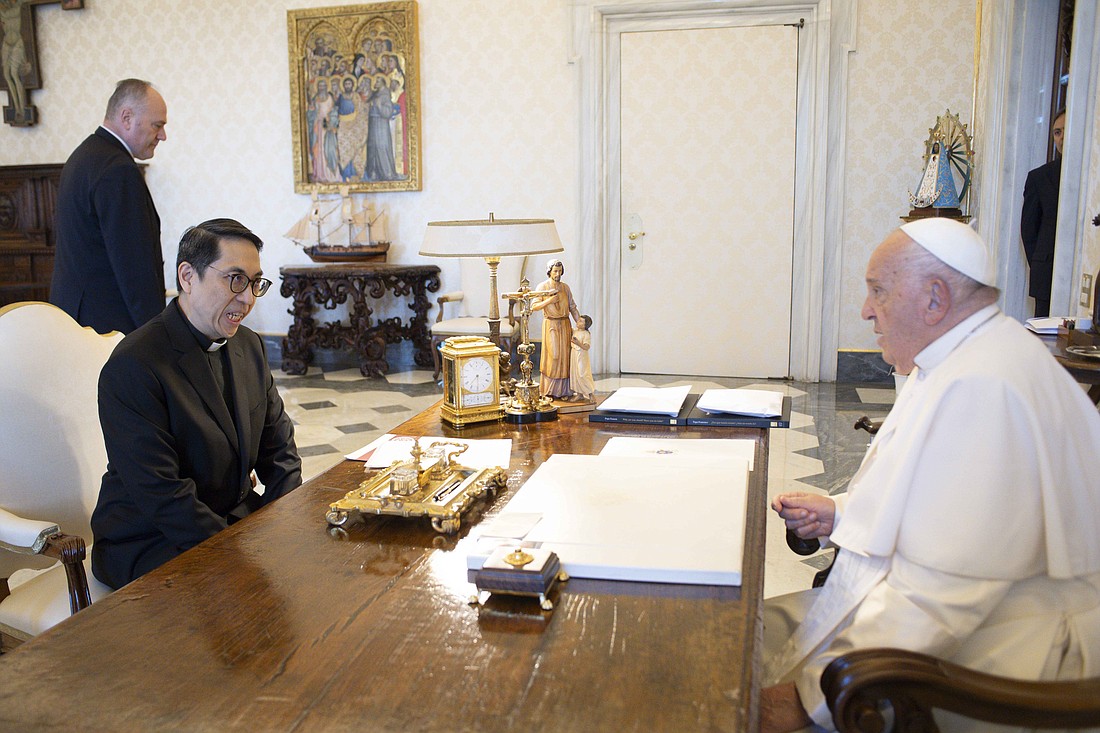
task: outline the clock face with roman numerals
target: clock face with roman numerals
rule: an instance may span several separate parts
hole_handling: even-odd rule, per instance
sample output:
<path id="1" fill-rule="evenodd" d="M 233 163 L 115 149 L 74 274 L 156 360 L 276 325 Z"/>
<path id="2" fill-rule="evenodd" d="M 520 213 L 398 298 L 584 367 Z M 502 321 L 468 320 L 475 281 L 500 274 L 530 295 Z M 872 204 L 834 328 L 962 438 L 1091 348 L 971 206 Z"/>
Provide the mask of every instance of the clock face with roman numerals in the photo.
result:
<path id="1" fill-rule="evenodd" d="M 461 385 L 466 392 L 477 393 L 484 392 L 490 388 L 493 382 L 493 368 L 488 360 L 479 357 L 468 360 L 461 368 Z"/>
<path id="2" fill-rule="evenodd" d="M 453 337 L 447 339 L 440 351 L 443 369 L 445 395 L 443 404 L 440 409 L 440 416 L 443 421 L 457 428 L 474 423 L 499 419 L 501 414 L 499 386 L 499 358 L 500 350 L 485 337 Z"/>

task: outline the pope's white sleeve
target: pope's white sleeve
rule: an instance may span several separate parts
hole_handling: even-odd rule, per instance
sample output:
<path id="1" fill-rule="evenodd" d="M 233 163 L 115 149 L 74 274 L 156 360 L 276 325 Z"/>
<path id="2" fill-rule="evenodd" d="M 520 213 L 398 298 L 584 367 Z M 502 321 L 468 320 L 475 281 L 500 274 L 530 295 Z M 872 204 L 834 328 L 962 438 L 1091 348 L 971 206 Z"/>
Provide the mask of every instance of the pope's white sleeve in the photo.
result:
<path id="1" fill-rule="evenodd" d="M 1005 596 L 1013 582 L 977 579 L 940 572 L 908 561 L 895 553 L 889 574 L 865 598 L 855 612 L 850 625 L 836 636 L 832 642 L 820 655 L 808 660 L 795 683 L 803 705 L 817 724 L 832 730 L 833 724 L 820 687 L 821 674 L 832 659 L 854 649 L 878 647 L 893 647 L 944 657 L 948 656 L 974 631 Z"/>

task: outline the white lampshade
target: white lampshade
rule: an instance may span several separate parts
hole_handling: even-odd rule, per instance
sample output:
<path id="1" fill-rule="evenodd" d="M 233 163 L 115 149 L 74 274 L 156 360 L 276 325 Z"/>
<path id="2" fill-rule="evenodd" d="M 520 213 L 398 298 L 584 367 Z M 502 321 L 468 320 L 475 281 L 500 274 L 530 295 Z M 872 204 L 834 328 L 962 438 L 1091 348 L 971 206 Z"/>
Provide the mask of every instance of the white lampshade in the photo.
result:
<path id="1" fill-rule="evenodd" d="M 563 248 L 552 219 L 495 219 L 490 213 L 490 218 L 485 220 L 445 221 L 429 222 L 419 254 L 426 256 L 443 257 L 496 257 L 519 256 L 560 252 Z"/>

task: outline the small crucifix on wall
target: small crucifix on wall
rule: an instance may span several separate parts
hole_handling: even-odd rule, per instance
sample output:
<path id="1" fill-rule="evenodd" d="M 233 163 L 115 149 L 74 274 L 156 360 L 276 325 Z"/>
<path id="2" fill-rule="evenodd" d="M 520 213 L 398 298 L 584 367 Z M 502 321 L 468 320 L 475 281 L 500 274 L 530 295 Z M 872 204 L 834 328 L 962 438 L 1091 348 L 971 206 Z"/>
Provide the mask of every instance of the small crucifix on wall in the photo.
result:
<path id="1" fill-rule="evenodd" d="M 35 18 L 32 6 L 59 2 L 63 10 L 83 9 L 83 0 L 0 0 L 0 25 L 2 29 L 2 45 L 0 49 L 0 87 L 8 92 L 8 105 L 3 108 L 3 119 L 6 124 L 18 127 L 29 127 L 37 124 L 37 110 L 30 104 L 29 91 L 42 88 L 35 28 Z"/>

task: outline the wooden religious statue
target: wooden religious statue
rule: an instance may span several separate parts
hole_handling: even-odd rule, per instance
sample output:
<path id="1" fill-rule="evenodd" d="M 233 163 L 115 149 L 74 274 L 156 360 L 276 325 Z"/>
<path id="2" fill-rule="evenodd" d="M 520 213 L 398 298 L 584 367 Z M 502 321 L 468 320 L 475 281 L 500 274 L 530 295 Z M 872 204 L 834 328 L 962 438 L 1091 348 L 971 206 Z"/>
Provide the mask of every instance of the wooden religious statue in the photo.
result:
<path id="1" fill-rule="evenodd" d="M 30 104 L 29 91 L 42 88 L 34 20 L 33 6 L 58 2 L 64 10 L 83 9 L 83 0 L 0 0 L 0 31 L 2 35 L 0 55 L 0 87 L 8 91 L 8 105 L 3 108 L 4 123 L 18 127 L 30 127 L 37 123 L 37 110 Z"/>

